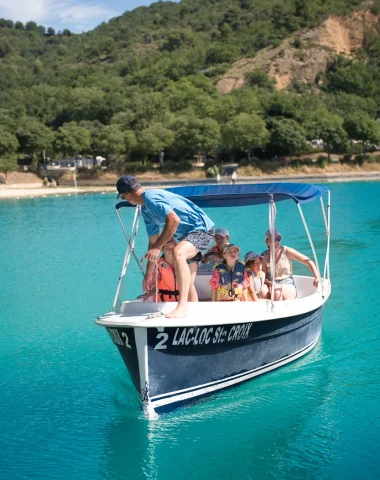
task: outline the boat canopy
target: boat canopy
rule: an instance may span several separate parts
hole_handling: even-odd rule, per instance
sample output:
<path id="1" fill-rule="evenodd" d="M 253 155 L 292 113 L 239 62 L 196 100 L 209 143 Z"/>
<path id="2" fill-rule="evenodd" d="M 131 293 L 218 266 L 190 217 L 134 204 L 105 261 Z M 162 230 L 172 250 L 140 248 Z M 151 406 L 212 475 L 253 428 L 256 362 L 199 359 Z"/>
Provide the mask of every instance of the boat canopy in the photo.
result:
<path id="1" fill-rule="evenodd" d="M 304 203 L 316 200 L 329 193 L 326 187 L 312 184 L 294 183 L 266 183 L 264 184 L 245 184 L 223 185 L 209 185 L 185 186 L 166 188 L 167 191 L 180 195 L 187 198 L 200 207 L 224 207 L 253 205 L 269 203 L 272 194 L 275 202 L 286 200 L 292 200 L 297 203 Z M 116 204 L 116 209 L 133 206 L 128 201 L 123 201 Z"/>

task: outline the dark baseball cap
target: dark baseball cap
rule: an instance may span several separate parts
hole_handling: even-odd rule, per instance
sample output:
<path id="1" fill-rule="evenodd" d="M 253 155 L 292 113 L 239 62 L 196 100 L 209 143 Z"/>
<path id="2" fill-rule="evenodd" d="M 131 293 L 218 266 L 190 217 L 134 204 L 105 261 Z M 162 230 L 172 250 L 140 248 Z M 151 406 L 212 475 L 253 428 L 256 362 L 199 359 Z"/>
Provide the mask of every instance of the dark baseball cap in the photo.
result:
<path id="1" fill-rule="evenodd" d="M 118 197 L 116 198 L 119 198 L 122 194 L 130 192 L 134 190 L 141 185 L 139 183 L 134 176 L 130 175 L 124 175 L 119 178 L 117 182 L 116 186 L 118 193 Z"/>

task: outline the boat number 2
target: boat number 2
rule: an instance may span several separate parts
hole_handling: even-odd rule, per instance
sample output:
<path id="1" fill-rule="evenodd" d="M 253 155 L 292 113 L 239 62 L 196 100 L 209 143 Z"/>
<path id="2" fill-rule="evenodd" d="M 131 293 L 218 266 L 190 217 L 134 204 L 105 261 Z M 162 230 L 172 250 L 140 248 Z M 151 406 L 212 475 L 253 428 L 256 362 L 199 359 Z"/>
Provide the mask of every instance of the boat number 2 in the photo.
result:
<path id="1" fill-rule="evenodd" d="M 157 328 L 158 332 L 159 332 L 156 337 L 157 340 L 160 340 L 154 348 L 155 350 L 162 349 L 167 349 L 167 345 L 165 344 L 167 341 L 169 337 L 170 336 L 166 333 L 164 333 L 164 328 Z"/>

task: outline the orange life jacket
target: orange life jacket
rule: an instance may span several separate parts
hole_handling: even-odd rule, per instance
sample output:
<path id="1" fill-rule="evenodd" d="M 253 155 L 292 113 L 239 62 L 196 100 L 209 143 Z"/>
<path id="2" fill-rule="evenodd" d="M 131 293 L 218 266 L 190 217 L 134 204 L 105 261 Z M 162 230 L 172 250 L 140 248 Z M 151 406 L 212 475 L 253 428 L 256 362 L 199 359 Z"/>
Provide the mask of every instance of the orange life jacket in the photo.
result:
<path id="1" fill-rule="evenodd" d="M 173 267 L 162 257 L 158 262 L 159 281 L 158 282 L 158 291 L 157 300 L 155 296 L 154 301 L 163 302 L 174 302 L 179 300 L 179 292 L 175 274 Z"/>

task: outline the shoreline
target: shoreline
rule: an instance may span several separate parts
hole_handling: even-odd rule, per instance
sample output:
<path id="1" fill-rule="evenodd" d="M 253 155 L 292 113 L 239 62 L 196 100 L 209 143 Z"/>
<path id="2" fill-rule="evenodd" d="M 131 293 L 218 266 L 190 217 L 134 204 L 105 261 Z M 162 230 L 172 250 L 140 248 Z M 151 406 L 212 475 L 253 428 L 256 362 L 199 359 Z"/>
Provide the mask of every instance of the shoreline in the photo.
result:
<path id="1" fill-rule="evenodd" d="M 116 193 L 116 187 L 111 185 L 97 186 L 81 186 L 76 189 L 73 187 L 43 187 L 38 184 L 32 183 L 30 184 L 15 184 L 10 186 L 0 185 L 0 200 L 43 197 L 52 196 L 69 196 L 79 194 L 99 193 L 103 194 L 110 193 Z M 242 177 L 238 178 L 237 184 L 276 182 L 336 183 L 358 181 L 380 181 L 380 171 L 367 171 L 365 172 L 354 172 L 315 174 L 289 175 L 268 175 L 257 177 Z M 142 181 L 142 185 L 152 188 L 156 186 L 161 187 L 173 186 L 187 184 L 201 185 L 204 184 L 216 184 L 215 179 L 207 179 L 151 180 Z M 231 183 L 229 178 L 219 183 L 222 185 L 227 185 Z"/>

